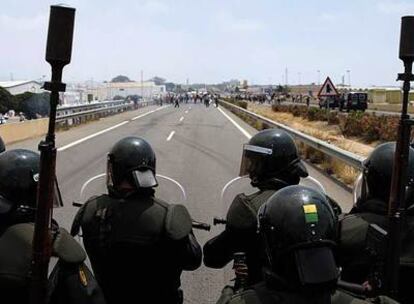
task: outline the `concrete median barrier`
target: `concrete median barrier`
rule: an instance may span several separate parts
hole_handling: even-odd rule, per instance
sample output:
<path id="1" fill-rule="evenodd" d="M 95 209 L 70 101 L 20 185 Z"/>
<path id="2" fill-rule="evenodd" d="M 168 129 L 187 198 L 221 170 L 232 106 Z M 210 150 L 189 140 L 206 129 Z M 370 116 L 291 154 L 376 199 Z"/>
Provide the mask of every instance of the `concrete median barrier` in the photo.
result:
<path id="1" fill-rule="evenodd" d="M 48 123 L 49 118 L 41 118 L 43 119 L 28 120 L 23 122 L 19 122 L 0 125 L 0 135 L 7 146 L 9 144 L 20 141 L 44 135 L 47 133 Z"/>

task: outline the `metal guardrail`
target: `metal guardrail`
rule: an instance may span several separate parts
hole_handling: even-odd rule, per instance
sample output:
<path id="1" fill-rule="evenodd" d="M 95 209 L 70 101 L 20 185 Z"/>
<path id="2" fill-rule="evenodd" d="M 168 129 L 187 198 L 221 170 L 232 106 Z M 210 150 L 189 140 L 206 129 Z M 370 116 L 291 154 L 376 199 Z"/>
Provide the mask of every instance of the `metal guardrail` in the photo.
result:
<path id="1" fill-rule="evenodd" d="M 125 106 L 127 105 L 121 105 L 109 107 L 100 108 L 96 109 L 88 110 L 77 112 L 72 113 L 58 116 L 56 119 L 56 121 L 62 121 L 67 119 L 79 117 L 88 115 L 106 112 L 109 112 L 113 110 L 116 110 L 125 108 L 129 106 L 133 106 L 133 103 L 132 105 Z"/>
<path id="2" fill-rule="evenodd" d="M 313 137 L 305 134 L 301 132 L 282 124 L 278 123 L 267 118 L 257 114 L 249 111 L 225 101 L 221 100 L 220 103 L 228 108 L 232 111 L 241 113 L 270 126 L 282 129 L 288 132 L 292 136 L 299 141 L 319 151 L 332 157 L 340 160 L 344 162 L 348 165 L 353 167 L 359 170 L 362 170 L 362 164 L 364 157 L 355 154 Z"/>
<path id="3" fill-rule="evenodd" d="M 119 101 L 115 102 L 111 101 L 109 102 L 104 102 L 96 104 L 91 105 L 91 104 L 77 106 L 64 108 L 59 109 L 60 115 L 56 117 L 56 121 L 60 123 L 65 123 L 73 124 L 82 123 L 82 121 L 69 121 L 72 119 L 79 119 L 91 117 L 97 115 L 106 114 L 117 113 L 121 110 L 129 110 L 144 107 L 154 103 L 155 102 L 142 102 L 135 104 L 132 102 Z M 71 112 L 73 113 L 64 114 L 64 112 L 69 111 L 78 110 L 80 109 L 84 109 L 86 110 L 77 111 Z M 89 108 L 92 106 L 92 109 Z"/>
<path id="4" fill-rule="evenodd" d="M 77 110 L 82 109 L 88 109 L 101 108 L 109 106 L 113 106 L 123 104 L 129 103 L 128 101 L 122 100 L 109 100 L 111 101 L 106 101 L 91 103 L 69 106 L 58 107 L 57 109 L 57 113 L 62 112 Z"/>

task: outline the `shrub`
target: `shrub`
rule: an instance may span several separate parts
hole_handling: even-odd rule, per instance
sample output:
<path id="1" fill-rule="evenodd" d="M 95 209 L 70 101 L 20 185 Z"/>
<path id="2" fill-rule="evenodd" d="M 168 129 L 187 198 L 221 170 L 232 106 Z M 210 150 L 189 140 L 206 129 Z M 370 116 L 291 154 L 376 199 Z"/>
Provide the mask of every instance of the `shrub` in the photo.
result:
<path id="1" fill-rule="evenodd" d="M 341 116 L 339 119 L 339 125 L 340 129 L 344 136 L 359 136 L 363 133 L 363 129 L 364 129 L 361 123 L 361 120 L 364 115 L 362 112 L 356 112 L 352 111 L 346 116 Z"/>
<path id="2" fill-rule="evenodd" d="M 399 118 L 394 116 L 386 116 L 385 119 L 385 123 L 383 123 L 380 127 L 380 139 L 384 141 L 395 141 L 397 138 L 397 132 L 398 128 Z"/>
<path id="3" fill-rule="evenodd" d="M 363 129 L 361 134 L 364 139 L 369 142 L 374 141 L 380 139 L 381 134 L 380 133 L 381 129 L 381 125 L 384 121 L 383 116 L 381 117 L 377 117 L 374 112 L 374 114 L 370 115 L 363 115 L 360 121 L 360 125 L 361 125 Z"/>
<path id="4" fill-rule="evenodd" d="M 16 100 L 13 95 L 12 95 L 5 89 L 1 87 L 0 88 L 0 112 L 3 113 L 8 111 L 9 110 L 13 110 L 18 111 L 18 105 Z"/>
<path id="5" fill-rule="evenodd" d="M 242 108 L 247 109 L 248 104 L 247 101 L 238 101 L 237 100 L 236 105 Z"/>
<path id="6" fill-rule="evenodd" d="M 330 111 L 332 112 L 329 112 L 329 115 L 328 124 L 332 125 L 336 125 L 339 124 L 339 116 L 338 112 L 334 111 Z"/>
<path id="7" fill-rule="evenodd" d="M 301 116 L 301 112 L 302 113 L 300 108 L 302 107 L 297 106 L 293 106 L 290 110 L 290 111 L 293 115 L 293 116 L 297 117 Z"/>
<path id="8" fill-rule="evenodd" d="M 310 121 L 314 121 L 318 120 L 318 113 L 320 110 L 318 108 L 312 107 L 310 108 L 309 108 L 307 112 L 307 116 L 306 118 Z"/>
<path id="9" fill-rule="evenodd" d="M 272 106 L 272 110 L 275 112 L 291 112 L 290 107 L 291 106 L 285 105 L 273 104 Z"/>

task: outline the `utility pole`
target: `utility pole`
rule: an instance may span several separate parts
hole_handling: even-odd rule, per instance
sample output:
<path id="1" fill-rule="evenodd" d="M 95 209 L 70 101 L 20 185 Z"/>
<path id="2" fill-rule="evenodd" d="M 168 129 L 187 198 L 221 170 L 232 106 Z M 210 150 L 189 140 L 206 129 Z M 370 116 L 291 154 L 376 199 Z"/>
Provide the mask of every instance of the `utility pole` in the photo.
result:
<path id="1" fill-rule="evenodd" d="M 288 85 L 288 69 L 286 66 L 285 71 L 285 83 L 287 87 Z"/>
<path id="2" fill-rule="evenodd" d="M 142 102 L 144 100 L 143 87 L 143 70 L 141 70 L 141 94 Z"/>
<path id="3" fill-rule="evenodd" d="M 318 75 L 318 79 L 317 84 L 320 85 L 320 70 L 317 70 Z"/>

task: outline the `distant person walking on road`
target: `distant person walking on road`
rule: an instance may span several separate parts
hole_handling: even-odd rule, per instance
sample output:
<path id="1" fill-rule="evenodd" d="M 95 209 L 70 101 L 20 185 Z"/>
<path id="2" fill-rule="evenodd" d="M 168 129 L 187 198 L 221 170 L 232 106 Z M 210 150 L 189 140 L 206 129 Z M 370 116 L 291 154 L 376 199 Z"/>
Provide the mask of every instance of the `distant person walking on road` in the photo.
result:
<path id="1" fill-rule="evenodd" d="M 179 105 L 179 98 L 178 97 L 176 98 L 175 99 L 174 109 L 175 108 L 179 107 L 177 108 L 181 107 Z"/>
<path id="2" fill-rule="evenodd" d="M 306 98 L 306 104 L 308 108 L 310 105 L 310 98 L 308 95 Z"/>

